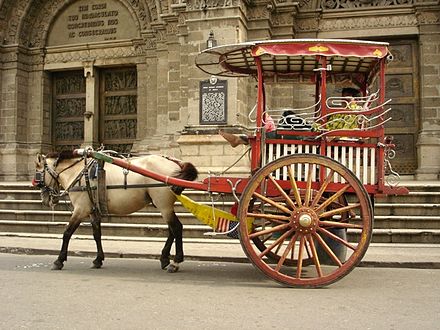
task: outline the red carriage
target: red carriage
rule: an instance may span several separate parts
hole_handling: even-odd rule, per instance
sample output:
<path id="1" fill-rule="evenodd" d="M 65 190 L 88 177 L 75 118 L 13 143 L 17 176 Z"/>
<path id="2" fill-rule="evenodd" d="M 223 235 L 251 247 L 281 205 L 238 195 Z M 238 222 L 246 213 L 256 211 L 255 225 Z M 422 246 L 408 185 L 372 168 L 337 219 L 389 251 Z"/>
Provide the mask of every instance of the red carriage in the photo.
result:
<path id="1" fill-rule="evenodd" d="M 171 185 L 217 193 L 232 193 L 239 197 L 237 218 L 240 223 L 240 242 L 250 261 L 267 276 L 287 286 L 300 287 L 317 287 L 331 284 L 349 273 L 361 260 L 367 250 L 373 232 L 373 197 L 378 194 L 405 194 L 408 190 L 386 181 L 386 170 L 391 168 L 389 160 L 393 153 L 391 141 L 384 136 L 384 124 L 389 118 L 388 102 L 385 98 L 385 70 L 387 61 L 392 59 L 387 43 L 349 40 L 298 39 L 294 40 L 261 41 L 215 47 L 203 51 L 196 59 L 196 66 L 210 75 L 233 77 L 253 76 L 257 81 L 256 106 L 250 115 L 256 126 L 255 133 L 249 140 L 251 147 L 251 176 L 246 178 L 226 177 L 208 177 L 199 183 L 168 177 L 133 165 L 123 160 L 89 150 L 87 154 Z M 277 82 L 313 85 L 314 99 L 310 106 L 299 108 L 270 109 L 267 104 L 266 86 Z M 329 88 L 336 82 L 338 87 L 348 82 L 360 91 L 360 95 L 336 96 L 330 93 Z M 276 134 L 268 134 L 265 129 L 267 114 L 280 122 Z"/>

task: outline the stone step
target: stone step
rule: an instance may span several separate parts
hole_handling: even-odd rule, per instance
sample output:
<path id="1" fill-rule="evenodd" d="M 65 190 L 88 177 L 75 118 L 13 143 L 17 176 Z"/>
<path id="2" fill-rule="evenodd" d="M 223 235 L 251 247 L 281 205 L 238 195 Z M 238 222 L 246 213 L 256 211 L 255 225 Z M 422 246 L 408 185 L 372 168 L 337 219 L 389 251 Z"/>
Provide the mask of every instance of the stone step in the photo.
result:
<path id="1" fill-rule="evenodd" d="M 374 208 L 374 215 L 386 215 L 407 216 L 411 215 L 418 216 L 435 216 L 440 214 L 440 203 L 414 203 L 410 204 L 404 203 L 375 203 Z"/>
<path id="2" fill-rule="evenodd" d="M 426 243 L 435 244 L 440 243 L 440 230 L 432 229 L 427 230 L 413 229 L 374 229 L 373 234 L 372 243 Z M 167 225 L 137 224 L 102 223 L 102 230 L 103 236 L 151 237 L 167 237 Z M 52 222 L 48 221 L 34 222 L 20 222 L 4 220 L 0 220 L 0 232 L 11 232 L 49 234 L 61 234 L 64 230 L 66 222 Z M 204 225 L 183 225 L 184 232 L 183 235 L 186 238 L 202 238 L 211 237 L 212 229 Z M 82 223 L 75 234 L 82 235 L 92 235 L 92 229 L 90 223 Z M 359 234 L 355 231 L 348 230 L 348 240 L 353 241 Z M 230 239 L 225 235 L 216 235 L 215 237 L 219 239 Z"/>
<path id="3" fill-rule="evenodd" d="M 434 216 L 440 214 L 440 203 L 391 203 L 377 202 L 374 206 L 374 215 L 400 215 L 404 216 L 408 215 L 421 216 Z M 50 211 L 52 210 L 42 205 L 41 200 L 32 200 L 4 199 L 0 199 L 0 210 L 46 210 Z M 213 202 L 200 200 L 199 203 L 221 209 L 229 212 L 234 203 L 233 201 L 215 201 Z M 66 200 L 61 200 L 54 208 L 55 211 L 66 211 L 70 210 L 70 201 Z M 157 208 L 150 204 L 139 211 L 143 212 L 157 212 Z M 188 211 L 178 202 L 176 202 L 175 211 L 183 213 Z"/>
<path id="4" fill-rule="evenodd" d="M 40 200 L 30 200 L 26 199 L 24 200 L 0 199 L 0 210 L 43 210 L 52 211 L 52 209 L 43 205 Z M 234 203 L 235 202 L 229 201 L 219 201 L 215 202 L 205 201 L 199 201 L 197 202 L 204 205 L 213 206 L 216 208 L 228 211 L 230 210 Z M 55 211 L 67 211 L 71 210 L 71 205 L 70 201 L 66 200 L 61 200 L 54 208 Z M 150 204 L 143 208 L 139 211 L 148 212 L 158 212 L 157 208 L 151 204 Z M 187 210 L 182 206 L 180 202 L 176 202 L 175 207 L 175 212 L 187 212 Z"/>
<path id="5" fill-rule="evenodd" d="M 428 229 L 440 229 L 440 215 L 384 215 L 376 214 L 374 217 L 374 224 L 375 228 L 389 228 Z M 0 209 L 0 219 L 6 219 L 16 221 L 38 222 L 39 221 L 65 222 L 69 221 L 72 213 L 70 211 L 52 210 L 47 211 L 39 210 L 24 210 Z M 141 211 L 133 213 L 129 215 L 114 215 L 104 216 L 102 221 L 110 223 L 143 224 L 163 224 L 164 222 L 159 211 L 155 209 L 152 211 Z M 183 224 L 193 225 L 200 224 L 200 221 L 196 219 L 193 215 L 182 208 L 185 212 L 175 212 Z"/>
<path id="6" fill-rule="evenodd" d="M 411 204 L 424 203 L 431 203 L 440 204 L 440 191 L 411 191 L 406 195 L 391 195 L 379 197 L 375 197 L 375 203 L 386 203 L 390 204 L 395 203 L 407 203 Z M 440 190 L 440 186 L 438 189 Z"/>

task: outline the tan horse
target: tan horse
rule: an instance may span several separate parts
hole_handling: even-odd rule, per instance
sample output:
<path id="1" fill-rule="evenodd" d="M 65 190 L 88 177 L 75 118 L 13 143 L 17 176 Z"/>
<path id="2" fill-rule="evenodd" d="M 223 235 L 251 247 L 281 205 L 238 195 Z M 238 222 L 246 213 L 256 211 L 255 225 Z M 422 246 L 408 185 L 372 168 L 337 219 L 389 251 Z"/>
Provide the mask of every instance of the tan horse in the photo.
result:
<path id="1" fill-rule="evenodd" d="M 101 220 L 91 191 L 87 189 L 87 180 L 93 184 L 93 179 L 87 179 L 94 160 L 75 156 L 72 151 L 37 156 L 36 167 L 36 173 L 33 184 L 41 188 L 42 202 L 47 205 L 56 204 L 59 198 L 61 188 L 68 193 L 73 207 L 73 213 L 63 235 L 62 247 L 52 269 L 61 270 L 67 258 L 68 245 L 71 237 L 82 221 L 90 217 L 97 249 L 97 256 L 93 263 L 93 267 L 100 268 L 104 259 L 104 254 L 101 242 Z M 162 269 L 168 268 L 168 272 L 175 272 L 184 258 L 182 238 L 183 227 L 174 211 L 174 205 L 176 198 L 173 192 L 180 193 L 183 189 L 179 187 L 170 187 L 158 185 L 157 181 L 133 172 L 124 173 L 122 168 L 106 163 L 104 168 L 106 175 L 106 183 L 107 187 L 118 185 L 127 186 L 127 189 L 107 189 L 107 205 L 108 213 L 121 215 L 133 213 L 151 203 L 160 211 L 163 219 L 167 222 L 169 231 L 167 240 L 161 254 L 160 260 Z M 195 180 L 197 176 L 197 170 L 192 164 L 173 160 L 157 155 L 149 155 L 140 157 L 129 158 L 130 163 L 167 176 L 188 180 Z M 171 246 L 175 240 L 176 252 L 172 264 L 170 264 L 170 256 Z M 129 188 L 136 184 L 136 188 Z"/>

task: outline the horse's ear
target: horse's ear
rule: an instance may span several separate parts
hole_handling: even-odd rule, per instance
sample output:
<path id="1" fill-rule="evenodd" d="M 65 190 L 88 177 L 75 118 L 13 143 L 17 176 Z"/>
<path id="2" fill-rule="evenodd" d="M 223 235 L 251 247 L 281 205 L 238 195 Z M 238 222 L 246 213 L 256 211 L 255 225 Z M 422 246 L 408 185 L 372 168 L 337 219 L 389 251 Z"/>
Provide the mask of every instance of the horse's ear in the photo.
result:
<path id="1" fill-rule="evenodd" d="M 40 153 L 38 153 L 37 156 L 37 160 L 35 162 L 36 166 L 37 166 L 41 165 L 43 161 L 44 155 L 43 155 Z"/>

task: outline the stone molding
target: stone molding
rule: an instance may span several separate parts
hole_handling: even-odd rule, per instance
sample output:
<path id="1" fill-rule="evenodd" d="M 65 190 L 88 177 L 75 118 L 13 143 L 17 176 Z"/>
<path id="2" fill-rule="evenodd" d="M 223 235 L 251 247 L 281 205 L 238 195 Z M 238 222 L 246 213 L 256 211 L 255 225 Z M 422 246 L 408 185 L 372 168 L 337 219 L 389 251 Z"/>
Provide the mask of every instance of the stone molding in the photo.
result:
<path id="1" fill-rule="evenodd" d="M 68 49 L 61 48 L 57 49 L 48 49 L 45 58 L 45 64 L 63 63 L 72 62 L 83 62 L 98 59 L 102 60 L 105 59 L 111 59 L 133 57 L 141 56 L 145 54 L 143 47 L 139 43 L 127 46 L 118 46 L 112 45 L 112 47 L 105 47 L 93 49 L 78 49 L 75 51 L 68 51 Z"/>

